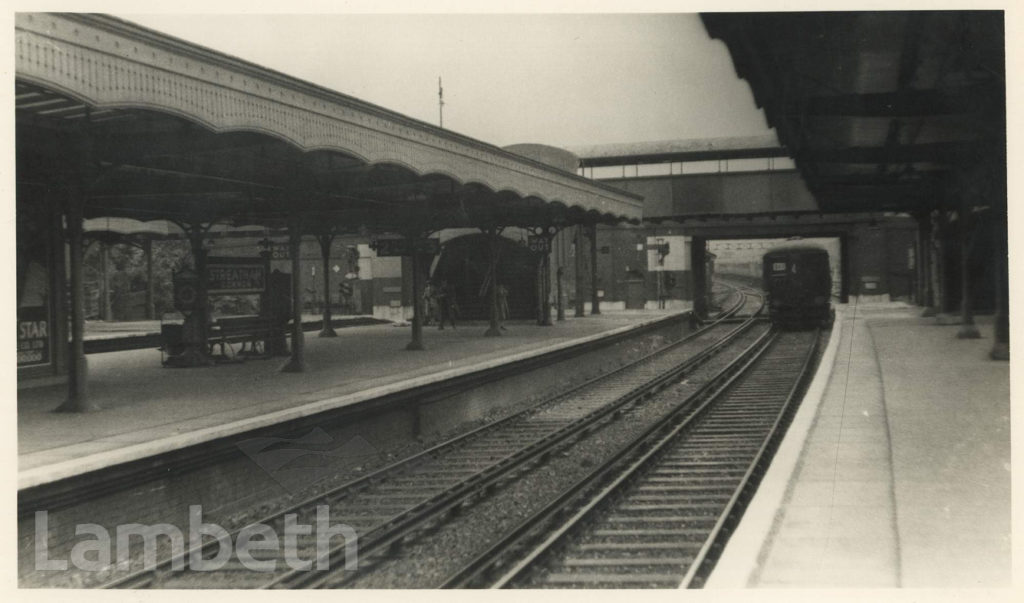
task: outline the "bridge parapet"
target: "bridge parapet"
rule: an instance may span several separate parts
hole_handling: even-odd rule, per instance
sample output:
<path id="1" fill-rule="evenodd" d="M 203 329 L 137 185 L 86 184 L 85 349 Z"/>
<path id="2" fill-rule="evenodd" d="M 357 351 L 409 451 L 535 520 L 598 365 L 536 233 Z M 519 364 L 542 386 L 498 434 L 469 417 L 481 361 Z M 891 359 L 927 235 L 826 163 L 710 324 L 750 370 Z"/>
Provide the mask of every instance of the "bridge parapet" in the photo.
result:
<path id="1" fill-rule="evenodd" d="M 649 220 L 710 216 L 778 215 L 799 212 L 819 212 L 820 208 L 796 170 L 777 170 L 773 171 L 727 173 L 729 172 L 630 178 L 615 178 L 602 181 L 624 190 L 644 196 L 644 217 Z"/>

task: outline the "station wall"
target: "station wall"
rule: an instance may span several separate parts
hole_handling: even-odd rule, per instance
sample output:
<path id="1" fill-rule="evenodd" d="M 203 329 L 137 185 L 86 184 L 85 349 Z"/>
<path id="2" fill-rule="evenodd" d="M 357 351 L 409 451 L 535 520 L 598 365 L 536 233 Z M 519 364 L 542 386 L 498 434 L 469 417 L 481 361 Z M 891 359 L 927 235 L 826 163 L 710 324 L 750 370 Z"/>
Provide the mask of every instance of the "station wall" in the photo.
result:
<path id="1" fill-rule="evenodd" d="M 613 226 L 599 225 L 597 229 L 597 292 L 602 308 L 614 310 L 653 308 L 658 306 L 660 277 L 662 298 L 667 307 L 682 307 L 684 301 L 691 299 L 692 291 L 689 280 L 689 239 L 673 228 L 626 225 Z M 558 297 L 558 269 L 562 269 L 562 302 L 569 313 L 575 305 L 577 294 L 576 281 L 577 227 L 571 226 L 559 233 L 552 242 L 551 263 L 551 303 L 556 304 Z M 590 239 L 581 232 L 580 237 L 582 293 L 585 311 L 590 312 L 592 276 Z M 649 240 L 660 237 L 674 243 L 666 259 L 673 258 L 660 270 L 649 262 L 653 253 L 648 249 Z"/>
<path id="2" fill-rule="evenodd" d="M 917 235 L 915 223 L 908 218 L 859 225 L 853 228 L 846 237 L 850 281 L 848 291 L 862 301 L 915 301 L 917 252 L 916 247 Z"/>

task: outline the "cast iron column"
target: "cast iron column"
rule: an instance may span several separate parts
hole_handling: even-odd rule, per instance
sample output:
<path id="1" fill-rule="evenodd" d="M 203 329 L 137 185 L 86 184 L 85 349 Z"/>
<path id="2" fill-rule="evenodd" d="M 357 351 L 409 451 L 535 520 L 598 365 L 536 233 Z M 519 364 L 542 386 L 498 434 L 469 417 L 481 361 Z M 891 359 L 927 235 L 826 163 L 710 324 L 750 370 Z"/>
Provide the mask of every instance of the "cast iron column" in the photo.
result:
<path id="1" fill-rule="evenodd" d="M 300 257 L 301 249 L 301 224 L 299 218 L 296 216 L 289 220 L 288 228 L 289 238 L 289 250 L 291 258 L 292 280 L 292 339 L 290 360 L 282 367 L 281 371 L 300 373 L 305 371 L 304 352 L 304 338 L 302 324 L 302 282 Z"/>
<path id="2" fill-rule="evenodd" d="M 112 321 L 112 313 L 110 299 L 109 283 L 108 264 L 109 260 L 108 245 L 105 241 L 99 240 L 100 267 L 100 277 L 101 275 L 99 307 L 100 320 L 105 321 Z"/>
<path id="3" fill-rule="evenodd" d="M 142 245 L 146 260 L 146 279 L 147 283 L 146 287 L 146 318 L 153 321 L 156 317 L 155 308 L 154 289 L 153 276 L 152 239 L 143 239 Z"/>
<path id="4" fill-rule="evenodd" d="M 535 282 L 536 296 L 535 301 L 536 321 L 539 326 L 543 323 L 543 302 L 544 296 L 543 273 L 543 254 L 537 258 L 537 263 L 535 271 Z"/>
<path id="5" fill-rule="evenodd" d="M 544 291 L 544 298 L 540 305 L 543 311 L 541 318 L 541 327 L 552 327 L 551 316 L 551 236 L 545 235 L 547 242 L 547 250 L 544 254 L 544 269 L 543 273 Z"/>
<path id="6" fill-rule="evenodd" d="M 423 287 L 421 283 L 421 263 L 422 257 L 415 248 L 415 243 L 416 239 L 413 239 L 414 250 L 411 257 L 412 271 L 412 284 L 413 286 L 412 297 L 413 314 L 411 328 L 412 339 L 407 345 L 405 349 L 412 351 L 420 351 L 424 350 L 422 334 L 422 325 L 423 321 L 422 312 L 422 294 Z"/>
<path id="7" fill-rule="evenodd" d="M 63 403 L 54 410 L 58 412 L 84 412 L 98 410 L 97 406 L 89 402 L 86 390 L 87 374 L 87 363 L 84 352 L 84 294 L 83 271 L 83 213 L 81 191 L 75 190 L 76 198 L 70 200 L 67 212 L 67 237 L 69 246 L 71 301 L 71 336 L 69 346 L 68 371 L 68 388 L 67 397 Z"/>
<path id="8" fill-rule="evenodd" d="M 1009 344 L 1008 265 L 1007 251 L 1008 243 L 1008 228 L 1006 207 L 997 205 L 993 209 L 992 233 L 994 244 L 994 259 L 993 266 L 995 273 L 996 299 L 996 311 L 994 329 L 994 343 L 989 356 L 995 360 L 1009 360 L 1010 353 Z"/>
<path id="9" fill-rule="evenodd" d="M 53 307 L 52 316 L 56 319 L 52 321 L 51 338 L 53 343 L 55 368 L 59 374 L 66 374 L 68 370 L 70 346 L 65 343 L 69 341 L 70 315 L 70 303 L 68 283 L 68 270 L 66 253 L 67 235 L 64 227 L 65 221 L 64 212 L 59 202 L 50 194 L 47 199 L 49 207 L 50 221 L 49 243 L 54 251 L 52 255 L 53 268 L 48 283 L 50 288 Z"/>
<path id="10" fill-rule="evenodd" d="M 324 307 L 322 317 L 323 322 L 319 337 L 334 337 L 338 336 L 332 326 L 331 292 L 330 281 L 330 260 L 331 246 L 334 236 L 333 234 L 324 234 L 317 237 L 320 245 L 322 256 L 322 265 L 324 284 Z"/>
<path id="11" fill-rule="evenodd" d="M 839 302 L 844 304 L 849 303 L 849 297 L 852 284 L 851 281 L 851 262 L 850 253 L 851 244 L 850 239 L 853 235 L 848 231 L 839 237 L 840 249 L 840 287 Z"/>
<path id="12" fill-rule="evenodd" d="M 209 322 L 209 313 L 207 251 L 203 246 L 203 241 L 205 230 L 199 220 L 194 220 L 191 225 L 188 233 L 197 277 L 197 296 L 195 309 L 190 316 L 191 323 L 191 333 L 186 338 L 187 351 L 184 360 L 184 366 L 199 366 L 212 365 L 213 361 L 208 352 Z"/>
<path id="13" fill-rule="evenodd" d="M 584 317 L 583 285 L 583 276 L 584 268 L 583 263 L 582 238 L 582 225 L 577 225 L 574 238 L 575 298 L 575 304 L 574 317 Z"/>
<path id="14" fill-rule="evenodd" d="M 556 305 L 556 321 L 563 321 L 566 319 L 565 314 L 565 308 L 563 287 L 564 267 L 560 264 L 556 270 L 556 292 L 557 296 Z"/>
<path id="15" fill-rule="evenodd" d="M 932 283 L 933 277 L 931 268 L 932 260 L 932 223 L 931 211 L 918 217 L 919 226 L 918 233 L 919 244 L 918 273 L 921 280 L 919 288 L 921 295 L 919 303 L 923 306 L 921 317 L 928 317 L 936 315 L 936 308 Z"/>
<path id="16" fill-rule="evenodd" d="M 947 313 L 951 310 L 947 292 L 947 283 L 946 238 L 948 234 L 948 217 L 945 209 L 939 209 L 935 214 L 932 230 L 933 247 L 932 253 L 933 286 L 936 303 L 936 309 L 938 313 Z"/>
<path id="17" fill-rule="evenodd" d="M 542 256 L 541 263 L 541 314 L 539 324 L 541 326 L 553 326 L 550 314 L 550 282 L 551 278 L 550 269 L 550 251 L 545 251 Z M 550 246 L 551 238 L 546 235 L 547 245 Z"/>
<path id="18" fill-rule="evenodd" d="M 489 262 L 491 279 L 490 286 L 490 304 L 491 306 L 489 328 L 485 331 L 484 336 L 489 337 L 501 336 L 501 326 L 498 320 L 499 307 L 497 263 L 499 250 L 498 245 L 497 234 L 493 231 L 487 231 L 488 236 L 489 254 Z"/>
<path id="19" fill-rule="evenodd" d="M 550 263 L 551 249 L 555 230 L 552 226 L 534 229 L 534 236 L 542 238 L 544 247 L 538 259 L 537 274 L 537 325 L 542 326 L 552 326 L 550 314 L 550 303 L 551 281 Z"/>
<path id="20" fill-rule="evenodd" d="M 957 334 L 957 338 L 964 339 L 974 339 L 982 337 L 974 322 L 974 293 L 971 281 L 972 274 L 971 263 L 972 247 L 972 234 L 969 224 L 971 214 L 970 203 L 966 200 L 962 200 L 959 213 L 959 239 L 961 250 L 961 326 Z"/>
<path id="21" fill-rule="evenodd" d="M 707 284 L 705 239 L 701 237 L 693 237 L 691 240 L 691 271 L 693 283 L 693 312 L 695 316 L 702 319 L 706 317 L 707 311 Z"/>
<path id="22" fill-rule="evenodd" d="M 598 289 L 598 268 L 597 223 L 595 222 L 589 226 L 589 236 L 591 244 L 591 279 L 592 315 L 600 315 L 600 299 Z"/>

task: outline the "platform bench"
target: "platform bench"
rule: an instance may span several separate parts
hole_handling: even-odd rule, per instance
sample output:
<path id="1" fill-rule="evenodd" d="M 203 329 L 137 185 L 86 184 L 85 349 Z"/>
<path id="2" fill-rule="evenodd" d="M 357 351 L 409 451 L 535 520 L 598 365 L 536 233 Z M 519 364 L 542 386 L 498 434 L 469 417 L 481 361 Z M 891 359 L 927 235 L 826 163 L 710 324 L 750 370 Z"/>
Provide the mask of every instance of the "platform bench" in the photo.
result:
<path id="1" fill-rule="evenodd" d="M 242 343 L 241 348 L 237 354 L 260 355 L 265 353 L 264 342 L 282 328 L 273 318 L 261 316 L 245 316 L 241 317 L 221 318 L 216 320 L 211 331 L 209 340 L 212 352 L 213 346 L 219 345 L 221 349 L 221 354 L 225 356 L 225 346 L 230 347 L 230 343 Z M 249 349 L 245 350 L 248 343 Z"/>

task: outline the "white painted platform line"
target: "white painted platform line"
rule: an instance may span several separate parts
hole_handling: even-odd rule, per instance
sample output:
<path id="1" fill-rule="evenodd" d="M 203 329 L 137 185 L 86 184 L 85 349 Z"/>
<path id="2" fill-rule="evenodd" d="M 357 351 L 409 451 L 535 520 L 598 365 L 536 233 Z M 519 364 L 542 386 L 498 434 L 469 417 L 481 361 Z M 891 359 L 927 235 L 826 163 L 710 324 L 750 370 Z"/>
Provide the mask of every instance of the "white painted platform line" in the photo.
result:
<path id="1" fill-rule="evenodd" d="M 769 537 L 781 517 L 783 503 L 788 494 L 808 436 L 813 426 L 831 376 L 843 333 L 846 315 L 843 308 L 837 308 L 833 329 L 814 376 L 775 456 L 759 487 L 706 583 L 704 588 L 747 588 L 756 576 L 770 543 Z"/>

